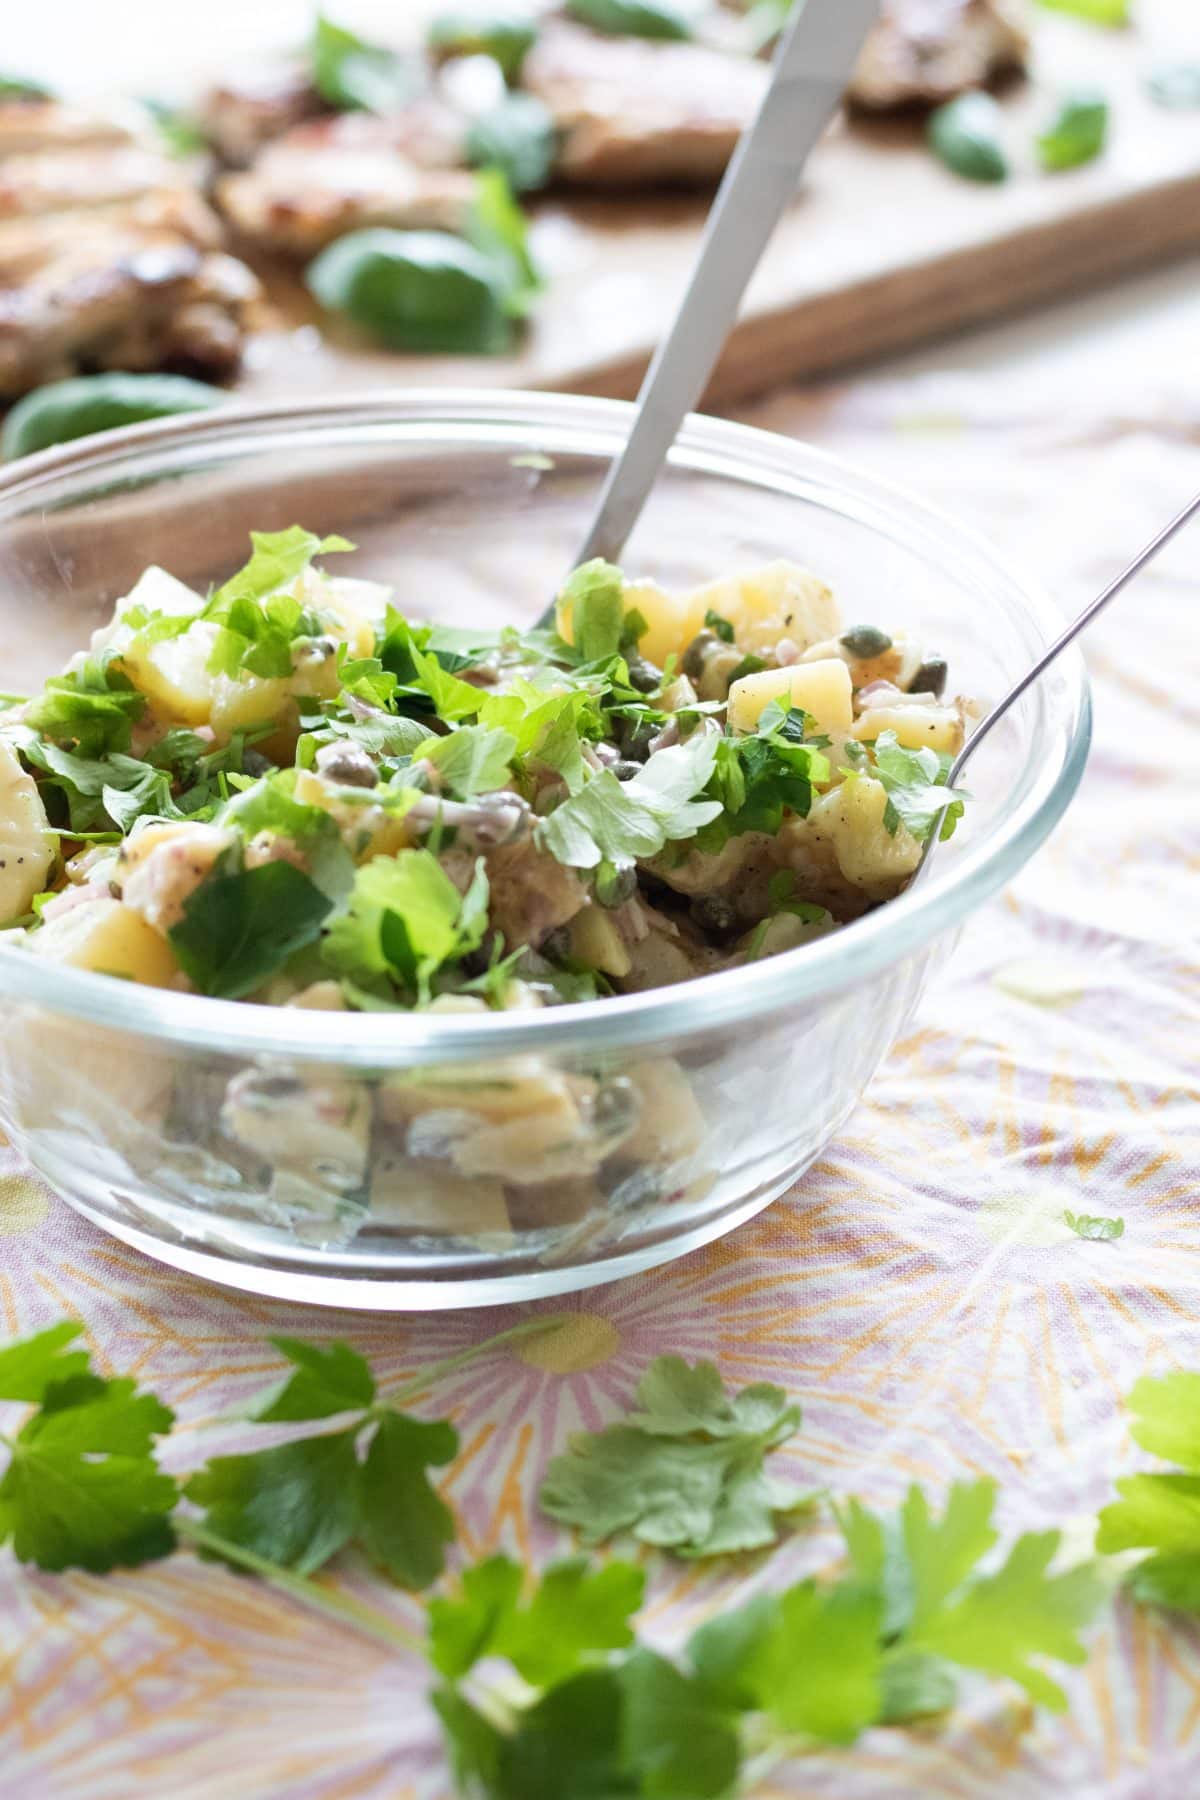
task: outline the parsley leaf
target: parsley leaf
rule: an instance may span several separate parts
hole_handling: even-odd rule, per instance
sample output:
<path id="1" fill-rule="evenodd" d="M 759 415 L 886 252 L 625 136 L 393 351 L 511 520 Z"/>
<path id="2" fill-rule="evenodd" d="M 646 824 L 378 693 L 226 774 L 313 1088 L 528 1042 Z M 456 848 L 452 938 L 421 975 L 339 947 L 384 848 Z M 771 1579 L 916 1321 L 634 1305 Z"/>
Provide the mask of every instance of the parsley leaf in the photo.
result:
<path id="1" fill-rule="evenodd" d="M 447 1421 L 426 1422 L 389 1410 L 384 1412 L 357 1477 L 358 1533 L 366 1551 L 393 1579 L 410 1588 L 428 1587 L 444 1567 L 444 1546 L 454 1540 L 455 1530 L 452 1514 L 427 1480 L 426 1468 L 449 1464 L 458 1451 L 458 1435 Z"/>
<path id="2" fill-rule="evenodd" d="M 1093 1216 L 1076 1214 L 1066 1209 L 1063 1215 L 1064 1223 L 1080 1238 L 1099 1241 L 1115 1241 L 1124 1235 L 1125 1226 L 1123 1217 Z"/>
<path id="3" fill-rule="evenodd" d="M 259 987 L 298 950 L 316 940 L 333 904 L 314 882 L 289 863 L 280 861 L 227 873 L 217 873 L 198 886 L 185 903 L 183 919 L 167 933 L 180 964 L 202 994 L 236 999 Z"/>
<path id="4" fill-rule="evenodd" d="M 63 1381 L 88 1371 L 90 1358 L 86 1348 L 66 1349 L 82 1332 L 82 1325 L 76 1321 L 63 1320 L 29 1337 L 14 1342 L 0 1349 L 0 1398 L 8 1400 L 40 1402 L 50 1384 Z"/>
<path id="5" fill-rule="evenodd" d="M 302 1573 L 313 1573 L 349 1542 L 357 1524 L 355 1428 L 301 1440 L 260 1451 L 214 1458 L 185 1484 L 185 1496 L 205 1510 L 204 1524 L 209 1531 L 266 1559 Z"/>
<path id="6" fill-rule="evenodd" d="M 1016 1680 L 1036 1702 L 1058 1710 L 1066 1704 L 1062 1690 L 1030 1659 L 1036 1655 L 1080 1664 L 1086 1656 L 1077 1634 L 1097 1608 L 1103 1593 L 1093 1568 L 1085 1564 L 1053 1575 L 1047 1572 L 1059 1545 L 1058 1532 L 1027 1533 L 1016 1541 L 1003 1565 L 992 1574 L 978 1575 L 978 1566 L 997 1541 L 991 1521 L 995 1500 L 994 1484 L 985 1481 L 953 1487 L 940 1521 L 933 1518 L 922 1490 L 912 1487 L 897 1518 L 886 1523 L 854 1503 L 839 1516 L 858 1584 L 879 1590 L 883 1601 L 881 1630 L 887 1646 L 884 1672 L 895 1674 L 890 1700 L 892 1718 L 903 1688 L 907 1703 L 927 1711 L 944 1685 L 937 1666 L 949 1663 Z"/>
<path id="7" fill-rule="evenodd" d="M 731 1793 L 741 1766 L 742 1750 L 736 1719 L 718 1710 L 702 1684 L 650 1649 L 640 1648 L 622 1662 L 617 1675 L 622 1701 L 620 1736 L 622 1759 L 638 1785 L 625 1791 L 647 1795 L 671 1796 L 673 1800 L 720 1800 Z"/>
<path id="8" fill-rule="evenodd" d="M 434 738 L 421 747 L 422 758 L 438 767 L 447 786 L 456 797 L 466 799 L 504 787 L 509 779 L 511 761 L 516 748 L 516 738 L 506 730 L 474 725 L 462 727 L 442 738 Z"/>
<path id="9" fill-rule="evenodd" d="M 505 1656 L 525 1680 L 536 1686 L 550 1685 L 634 1642 L 629 1620 L 642 1604 L 644 1573 L 631 1564 L 615 1562 L 592 1571 L 584 1558 L 565 1559 L 548 1566 L 526 1605 L 520 1605 L 524 1577 L 520 1566 L 499 1554 L 464 1571 L 460 1598 L 436 1598 L 429 1606 L 431 1660 L 442 1673 L 455 1679 L 465 1674 L 484 1656 Z"/>
<path id="10" fill-rule="evenodd" d="M 9 1443 L 10 1461 L 0 1481 L 0 1543 L 11 1537 L 16 1557 L 50 1571 L 75 1566 L 98 1572 L 167 1555 L 175 1541 L 168 1517 L 178 1499 L 175 1481 L 157 1468 L 153 1440 L 170 1429 L 174 1415 L 152 1395 L 138 1393 L 133 1379 L 103 1380 L 88 1371 L 85 1351 L 60 1353 L 80 1328 L 66 1321 L 0 1352 L 0 1390 L 6 1398 L 40 1400 L 40 1405 Z"/>
<path id="11" fill-rule="evenodd" d="M 1200 1373 L 1178 1372 L 1162 1377 L 1144 1377 L 1133 1387 L 1128 1404 L 1133 1417 L 1132 1435 L 1141 1448 L 1180 1466 L 1170 1473 L 1144 1473 L 1120 1479 L 1116 1485 L 1121 1498 L 1101 1510 L 1096 1547 L 1106 1554 L 1142 1547 L 1155 1553 L 1138 1563 L 1127 1579 L 1137 1600 L 1177 1611 L 1200 1612 Z"/>
<path id="12" fill-rule="evenodd" d="M 710 607 L 705 613 L 704 626 L 711 631 L 724 643 L 731 645 L 735 642 L 735 632 L 732 623 Z"/>
<path id="13" fill-rule="evenodd" d="M 379 991 L 380 983 L 392 982 L 415 998 L 427 997 L 432 976 L 439 968 L 479 947 L 487 927 L 488 880 L 483 860 L 479 858 L 470 890 L 462 896 L 429 850 L 411 848 L 391 857 L 377 857 L 358 869 L 346 911 L 333 922 L 323 945 L 324 960 L 335 973 L 369 991 Z"/>
<path id="14" fill-rule="evenodd" d="M 314 1420 L 371 1406 L 376 1396 L 375 1382 L 368 1364 L 354 1349 L 338 1341 L 325 1349 L 291 1337 L 274 1336 L 268 1341 L 295 1365 L 295 1372 L 251 1415 L 259 1422 Z"/>
<path id="15" fill-rule="evenodd" d="M 82 756 L 95 759 L 116 751 L 129 750 L 132 724 L 146 709 L 146 700 L 108 659 L 88 657 L 74 670 L 46 681 L 42 694 L 26 708 L 25 721 L 32 730 L 60 744 L 72 746 Z"/>
<path id="16" fill-rule="evenodd" d="M 342 841 L 335 819 L 322 808 L 295 800 L 296 771 L 286 770 L 261 778 L 226 802 L 217 818 L 219 825 L 234 825 L 248 842 L 262 834 L 292 841 L 303 853 L 313 885 L 333 904 L 342 901 L 353 887 L 355 875 L 354 861 Z"/>
<path id="17" fill-rule="evenodd" d="M 884 815 L 884 826 L 893 836 L 902 823 L 919 843 L 928 838 L 943 807 L 949 808 L 939 834 L 942 841 L 950 837 L 963 813 L 965 791 L 946 788 L 949 762 L 929 747 L 913 751 L 901 748 L 893 730 L 881 732 L 873 746 L 875 765 L 874 774 L 888 792 L 888 805 Z"/>
<path id="18" fill-rule="evenodd" d="M 577 792 L 559 805 L 537 826 L 538 841 L 559 863 L 578 868 L 593 868 L 605 860 L 619 867 L 658 853 L 666 842 L 689 838 L 721 813 L 721 801 L 699 798 L 711 777 L 717 756 L 717 738 L 698 731 L 686 743 L 661 750 L 651 757 L 639 775 L 622 784 L 608 769 L 593 774 Z"/>
<path id="19" fill-rule="evenodd" d="M 224 622 L 239 601 L 260 601 L 286 587 L 307 569 L 316 555 L 352 551 L 355 546 L 340 536 L 319 537 L 297 525 L 274 533 L 250 532 L 252 551 L 250 559 L 212 595 L 202 616 Z"/>
<path id="20" fill-rule="evenodd" d="M 763 1458 L 798 1429 L 801 1413 L 780 1388 L 755 1383 L 731 1399 L 726 1397 L 717 1370 L 703 1362 L 692 1369 L 673 1356 L 656 1359 L 643 1377 L 636 1394 L 637 1407 L 624 1422 L 599 1433 L 577 1435 L 548 1468 L 538 1499 L 544 1513 L 579 1530 L 583 1542 L 591 1545 L 623 1531 L 684 1556 L 702 1557 L 759 1547 L 776 1541 L 780 1516 L 794 1511 L 809 1500 L 766 1475 Z"/>
<path id="21" fill-rule="evenodd" d="M 599 557 L 576 568 L 566 581 L 558 598 L 558 612 L 561 620 L 569 625 L 575 649 L 582 663 L 592 663 L 614 657 L 620 650 L 624 620 L 624 577 L 621 569 Z"/>

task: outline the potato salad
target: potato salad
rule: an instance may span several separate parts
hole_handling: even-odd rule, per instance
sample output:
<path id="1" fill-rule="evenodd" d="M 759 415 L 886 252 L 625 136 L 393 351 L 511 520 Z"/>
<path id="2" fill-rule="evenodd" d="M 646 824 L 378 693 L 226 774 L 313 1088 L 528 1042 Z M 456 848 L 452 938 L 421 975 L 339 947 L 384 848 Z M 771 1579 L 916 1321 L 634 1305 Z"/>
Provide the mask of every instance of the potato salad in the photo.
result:
<path id="1" fill-rule="evenodd" d="M 351 544 L 296 528 L 254 535 L 247 565 L 207 595 L 152 566 L 79 655 L 36 696 L 0 702 L 0 918 L 9 944 L 52 962 L 152 986 L 262 1004 L 359 1011 L 430 1009 L 463 1013 L 556 1006 L 669 985 L 806 945 L 900 893 L 940 815 L 949 834 L 963 808 L 945 776 L 963 737 L 964 705 L 947 697 L 947 663 L 933 650 L 883 626 L 841 619 L 831 588 L 796 563 L 779 560 L 680 594 L 596 560 L 573 571 L 558 597 L 555 629 L 470 630 L 417 620 L 399 579 L 395 587 L 338 573 Z"/>

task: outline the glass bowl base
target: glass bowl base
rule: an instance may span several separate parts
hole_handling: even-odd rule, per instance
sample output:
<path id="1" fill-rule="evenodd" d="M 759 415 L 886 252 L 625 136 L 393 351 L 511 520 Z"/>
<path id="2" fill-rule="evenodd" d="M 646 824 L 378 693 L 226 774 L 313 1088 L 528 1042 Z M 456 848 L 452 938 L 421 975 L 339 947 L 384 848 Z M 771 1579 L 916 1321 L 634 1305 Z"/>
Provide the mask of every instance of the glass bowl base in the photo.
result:
<path id="1" fill-rule="evenodd" d="M 257 1256 L 253 1262 L 156 1236 L 89 1203 L 77 1193 L 55 1185 L 63 1201 L 105 1233 L 158 1262 L 224 1288 L 290 1303 L 375 1312 L 426 1312 L 522 1303 L 558 1296 L 613 1282 L 667 1264 L 737 1229 L 786 1192 L 804 1171 L 793 1167 L 756 1187 L 740 1204 L 687 1229 L 632 1250 L 613 1253 L 586 1263 L 464 1275 L 461 1269 L 448 1270 L 442 1279 L 400 1274 L 366 1258 L 352 1272 L 338 1273 L 330 1268 L 328 1258 L 314 1258 L 314 1268 L 306 1269 L 290 1258 Z"/>

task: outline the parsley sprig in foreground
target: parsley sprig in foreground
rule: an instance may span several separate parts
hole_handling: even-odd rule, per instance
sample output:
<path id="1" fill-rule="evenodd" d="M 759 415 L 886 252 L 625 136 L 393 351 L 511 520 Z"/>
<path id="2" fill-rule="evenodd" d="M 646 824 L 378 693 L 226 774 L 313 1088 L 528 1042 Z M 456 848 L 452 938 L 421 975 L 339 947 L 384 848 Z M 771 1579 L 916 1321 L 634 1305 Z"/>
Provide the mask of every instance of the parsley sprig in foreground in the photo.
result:
<path id="1" fill-rule="evenodd" d="M 158 1452 L 174 1421 L 170 1409 L 127 1376 L 98 1376 L 70 1320 L 0 1350 L 0 1399 L 30 1409 L 0 1440 L 9 1460 L 0 1482 L 0 1534 L 20 1560 L 51 1571 L 77 1566 L 99 1573 L 165 1556 L 182 1543 L 267 1580 L 306 1604 L 431 1665 L 435 1706 L 459 1792 L 489 1800 L 585 1800 L 595 1796 L 730 1800 L 781 1759 L 821 1746 L 849 1745 L 870 1726 L 900 1727 L 947 1712 L 964 1673 L 1016 1682 L 1035 1704 L 1061 1710 L 1066 1697 L 1047 1665 L 1083 1663 L 1082 1636 L 1108 1585 L 1092 1564 L 1056 1569 L 1058 1532 L 1025 1532 L 1000 1553 L 992 1482 L 956 1483 L 939 1509 L 916 1485 L 890 1516 L 851 1498 L 832 1508 L 844 1552 L 827 1572 L 754 1597 L 705 1621 L 672 1657 L 639 1638 L 646 1572 L 638 1563 L 570 1556 L 534 1573 L 502 1553 L 463 1567 L 428 1602 L 424 1635 L 313 1575 L 353 1548 L 396 1585 L 423 1590 L 443 1576 L 455 1519 L 430 1477 L 459 1451 L 454 1425 L 403 1411 L 442 1377 L 484 1354 L 557 1329 L 562 1319 L 547 1316 L 500 1333 L 382 1395 L 368 1365 L 351 1347 L 273 1338 L 288 1373 L 237 1422 L 253 1442 L 179 1479 L 161 1469 Z M 593 1544 L 620 1533 L 692 1558 L 771 1547 L 799 1510 L 821 1498 L 784 1487 L 765 1463 L 800 1426 L 799 1407 L 767 1382 L 728 1394 L 715 1367 L 662 1356 L 646 1369 L 627 1417 L 601 1433 L 578 1435 L 546 1471 L 541 1507 Z M 1200 1547 L 1193 1494 L 1200 1465 L 1200 1375 L 1141 1382 L 1132 1397 L 1139 1443 L 1184 1465 L 1179 1472 L 1128 1477 L 1101 1521 L 1099 1548 L 1155 1550 L 1128 1576 L 1134 1595 L 1171 1607 L 1198 1607 Z"/>

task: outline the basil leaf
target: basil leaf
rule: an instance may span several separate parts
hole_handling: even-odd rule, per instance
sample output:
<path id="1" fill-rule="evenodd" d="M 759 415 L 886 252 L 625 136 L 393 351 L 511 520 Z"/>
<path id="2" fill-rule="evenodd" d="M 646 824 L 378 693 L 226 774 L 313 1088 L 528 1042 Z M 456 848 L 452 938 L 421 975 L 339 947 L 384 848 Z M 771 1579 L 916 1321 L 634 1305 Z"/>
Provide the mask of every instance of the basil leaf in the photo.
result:
<path id="1" fill-rule="evenodd" d="M 308 288 L 326 309 L 343 313 L 387 347 L 418 352 L 496 354 L 506 349 L 512 336 L 505 291 L 496 267 L 483 251 L 447 233 L 376 228 L 351 233 L 328 246 L 311 264 L 305 277 Z"/>
<path id="2" fill-rule="evenodd" d="M 565 10 L 569 16 L 603 33 L 666 40 L 687 40 L 695 36 L 696 7 L 684 4 L 679 0 L 567 0 Z"/>
<path id="3" fill-rule="evenodd" d="M 936 109 L 930 116 L 927 127 L 928 140 L 933 151 L 950 170 L 967 179 L 988 183 L 1003 182 L 1009 175 L 1009 164 L 1002 140 L 1002 114 L 995 100 L 984 92 L 970 92 Z"/>
<path id="4" fill-rule="evenodd" d="M 467 226 L 467 237 L 474 248 L 488 259 L 506 311 L 511 318 L 523 318 L 544 284 L 529 247 L 527 219 L 516 201 L 504 171 L 498 166 L 481 171 L 477 177 L 475 199 Z"/>
<path id="5" fill-rule="evenodd" d="M 1069 169 L 1093 160 L 1103 150 L 1107 137 L 1110 113 L 1107 99 L 1095 89 L 1081 89 L 1063 96 L 1057 111 L 1049 125 L 1035 140 L 1040 166 L 1049 171 Z"/>
<path id="6" fill-rule="evenodd" d="M 35 80 L 14 74 L 0 72 L 0 103 L 50 101 L 56 97 L 51 90 Z"/>
<path id="7" fill-rule="evenodd" d="M 363 110 L 382 115 L 395 115 L 419 90 L 421 79 L 416 59 L 370 43 L 318 13 L 310 49 L 311 82 L 321 97 L 338 110 Z"/>
<path id="8" fill-rule="evenodd" d="M 210 409 L 225 402 L 227 395 L 218 388 L 177 375 L 112 373 L 75 377 L 43 386 L 26 395 L 8 414 L 0 438 L 0 453 L 9 460 L 89 435 L 143 421 Z"/>
<path id="9" fill-rule="evenodd" d="M 523 60 L 537 39 L 537 25 L 534 19 L 516 11 L 511 12 L 482 10 L 446 13 L 436 16 L 429 25 L 426 42 L 435 57 L 446 58 L 481 54 L 490 56 L 498 63 L 507 83 L 512 85 L 518 80 Z"/>
<path id="10" fill-rule="evenodd" d="M 553 116 L 543 102 L 534 95 L 515 93 L 507 96 L 497 105 L 471 121 L 466 136 L 466 152 L 469 163 L 477 167 L 494 167 L 502 170 L 514 194 L 543 188 L 549 180 L 557 149 L 557 135 Z"/>
<path id="11" fill-rule="evenodd" d="M 1123 27 L 1131 22 L 1130 0 L 1038 0 L 1038 4 L 1047 10 L 1069 14 L 1091 23 L 1111 27 Z"/>
<path id="12" fill-rule="evenodd" d="M 316 940 L 333 904 L 307 876 L 287 862 L 271 862 L 252 869 L 216 875 L 202 883 L 185 902 L 184 917 L 168 934 L 179 963 L 202 994 L 239 999 L 278 971 L 296 951 Z"/>

